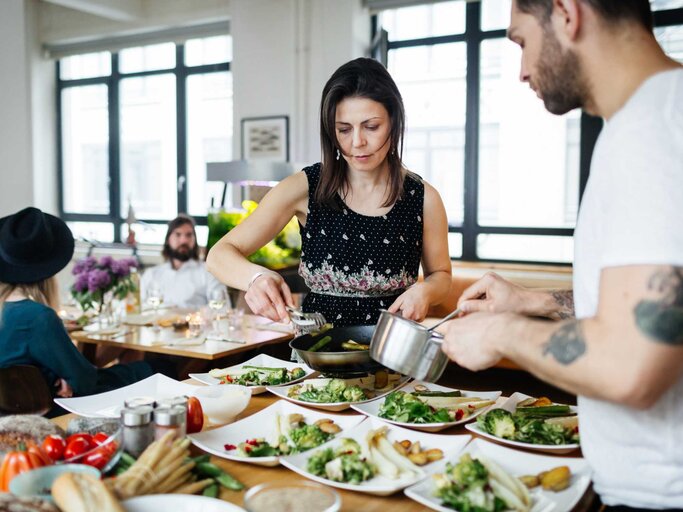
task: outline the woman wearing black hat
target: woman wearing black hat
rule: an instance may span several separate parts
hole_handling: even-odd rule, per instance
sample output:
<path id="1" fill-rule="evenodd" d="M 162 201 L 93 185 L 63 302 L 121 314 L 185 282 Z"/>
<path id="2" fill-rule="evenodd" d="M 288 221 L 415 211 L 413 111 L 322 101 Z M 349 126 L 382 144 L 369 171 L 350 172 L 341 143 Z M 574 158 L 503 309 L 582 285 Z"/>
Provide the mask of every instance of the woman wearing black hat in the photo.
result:
<path id="1" fill-rule="evenodd" d="M 37 366 L 53 389 L 53 394 L 61 396 L 82 396 L 118 388 L 150 376 L 153 372 L 149 364 L 143 361 L 101 369 L 96 368 L 85 359 L 72 342 L 55 310 L 58 305 L 58 293 L 55 275 L 70 262 L 74 249 L 74 240 L 71 232 L 64 222 L 58 218 L 31 207 L 0 219 L 0 368 L 24 364 Z"/>

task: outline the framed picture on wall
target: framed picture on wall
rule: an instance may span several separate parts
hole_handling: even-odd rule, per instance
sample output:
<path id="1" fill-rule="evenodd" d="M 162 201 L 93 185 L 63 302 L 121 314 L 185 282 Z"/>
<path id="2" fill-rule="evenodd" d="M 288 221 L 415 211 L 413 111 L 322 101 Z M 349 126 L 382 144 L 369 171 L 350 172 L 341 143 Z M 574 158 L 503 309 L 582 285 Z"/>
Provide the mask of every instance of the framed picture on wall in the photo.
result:
<path id="1" fill-rule="evenodd" d="M 289 161 L 289 123 L 288 116 L 271 116 L 265 117 L 242 118 L 241 123 L 242 155 L 243 160 Z"/>

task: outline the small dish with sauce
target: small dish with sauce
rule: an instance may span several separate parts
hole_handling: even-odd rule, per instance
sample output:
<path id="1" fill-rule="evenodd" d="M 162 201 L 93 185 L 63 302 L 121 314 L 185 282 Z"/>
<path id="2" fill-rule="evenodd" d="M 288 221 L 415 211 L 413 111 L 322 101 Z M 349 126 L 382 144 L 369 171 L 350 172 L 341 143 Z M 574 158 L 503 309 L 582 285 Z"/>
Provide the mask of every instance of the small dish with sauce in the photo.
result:
<path id="1" fill-rule="evenodd" d="M 307 482 L 279 483 L 271 482 L 252 487 L 244 496 L 244 505 L 248 512 L 308 512 L 312 510 L 323 512 L 338 512 L 341 508 L 341 499 L 338 493 L 327 487 L 315 483 Z"/>

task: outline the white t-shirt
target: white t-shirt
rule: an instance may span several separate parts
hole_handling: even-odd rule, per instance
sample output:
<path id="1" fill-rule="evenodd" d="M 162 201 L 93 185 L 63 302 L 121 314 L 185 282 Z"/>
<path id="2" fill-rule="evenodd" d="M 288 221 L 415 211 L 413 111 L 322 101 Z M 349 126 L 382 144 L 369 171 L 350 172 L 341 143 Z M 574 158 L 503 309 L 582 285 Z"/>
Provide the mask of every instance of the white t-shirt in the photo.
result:
<path id="1" fill-rule="evenodd" d="M 141 297 L 144 302 L 147 288 L 153 283 L 157 283 L 160 287 L 163 294 L 164 304 L 185 308 L 201 307 L 207 304 L 213 290 L 221 288 L 225 289 L 225 286 L 206 270 L 204 262 L 196 260 L 188 260 L 178 270 L 173 269 L 170 261 L 150 268 L 145 271 L 141 279 Z"/>
<path id="2" fill-rule="evenodd" d="M 603 268 L 647 264 L 683 266 L 683 108 L 683 69 L 660 73 L 648 79 L 605 126 L 597 143 L 575 233 L 574 295 L 577 318 L 592 317 L 597 311 L 600 274 Z M 593 468 L 595 488 L 605 504 L 645 508 L 683 508 L 683 376 L 651 409 L 643 411 L 603 401 L 579 397 L 581 438 L 583 453 Z"/>

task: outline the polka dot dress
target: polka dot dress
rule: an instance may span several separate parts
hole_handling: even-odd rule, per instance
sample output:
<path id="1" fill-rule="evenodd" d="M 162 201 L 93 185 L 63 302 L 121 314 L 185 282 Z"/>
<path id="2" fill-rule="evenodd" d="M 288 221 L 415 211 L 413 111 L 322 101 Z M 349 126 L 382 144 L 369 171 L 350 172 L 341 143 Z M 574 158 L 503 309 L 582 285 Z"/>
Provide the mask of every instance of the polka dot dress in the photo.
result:
<path id="1" fill-rule="evenodd" d="M 309 207 L 306 226 L 300 226 L 302 241 L 302 252 L 299 272 L 311 290 L 301 307 L 308 312 L 319 311 L 336 326 L 373 324 L 377 322 L 380 310 L 388 308 L 403 291 L 417 280 L 422 250 L 424 184 L 411 174 L 404 179 L 404 194 L 384 216 L 367 216 L 354 212 L 338 197 L 340 210 L 336 211 L 314 202 L 313 197 L 320 177 L 321 167 L 319 163 L 302 170 L 307 176 L 309 188 Z"/>

